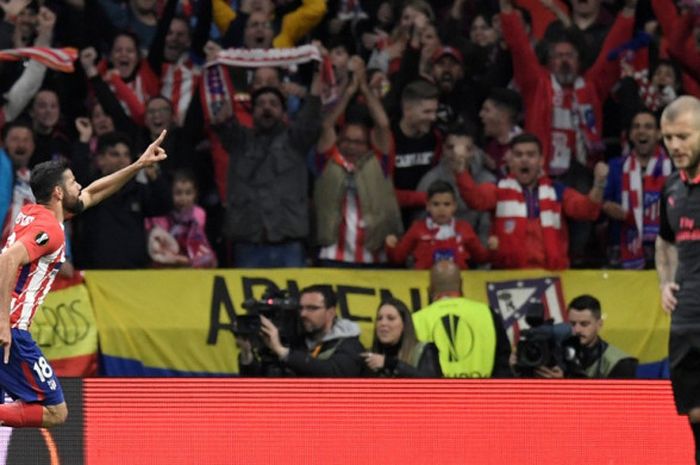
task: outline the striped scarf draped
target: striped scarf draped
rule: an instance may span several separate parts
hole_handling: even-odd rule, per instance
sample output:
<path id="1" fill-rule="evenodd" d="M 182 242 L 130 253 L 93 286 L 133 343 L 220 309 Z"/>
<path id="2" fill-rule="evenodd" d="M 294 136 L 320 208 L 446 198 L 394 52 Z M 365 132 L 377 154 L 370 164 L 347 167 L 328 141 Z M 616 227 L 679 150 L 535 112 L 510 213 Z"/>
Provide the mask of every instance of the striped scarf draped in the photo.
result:
<path id="1" fill-rule="evenodd" d="M 498 182 L 497 201 L 492 228 L 493 232 L 497 235 L 499 242 L 496 262 L 499 268 L 523 268 L 528 267 L 527 259 L 528 255 L 525 245 L 527 230 L 527 225 L 530 218 L 523 188 L 513 177 L 503 179 Z M 537 197 L 539 209 L 539 221 L 541 226 L 546 269 L 562 269 L 568 267 L 568 258 L 565 245 L 562 240 L 562 206 L 554 187 L 548 178 L 541 177 L 537 189 Z"/>
<path id="2" fill-rule="evenodd" d="M 623 162 L 621 203 L 622 207 L 634 221 L 621 222 L 621 258 L 623 267 L 630 269 L 643 269 L 645 265 L 645 260 L 643 244 L 653 242 L 658 234 L 659 230 L 659 217 L 660 209 L 659 202 L 665 180 L 672 170 L 672 163 L 660 145 L 656 152 L 647 165 L 644 174 L 635 154 L 630 154 Z"/>

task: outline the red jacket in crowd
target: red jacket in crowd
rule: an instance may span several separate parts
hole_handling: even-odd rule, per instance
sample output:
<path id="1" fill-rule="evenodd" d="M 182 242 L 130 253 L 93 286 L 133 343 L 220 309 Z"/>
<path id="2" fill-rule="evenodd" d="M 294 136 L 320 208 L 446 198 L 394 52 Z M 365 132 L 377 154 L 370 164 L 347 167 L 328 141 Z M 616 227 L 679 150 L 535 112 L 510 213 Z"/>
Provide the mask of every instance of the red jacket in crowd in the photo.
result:
<path id="1" fill-rule="evenodd" d="M 414 269 L 430 269 L 436 261 L 446 259 L 454 261 L 461 269 L 468 269 L 469 260 L 479 263 L 487 262 L 489 255 L 471 226 L 466 220 L 453 219 L 452 227 L 455 233 L 448 238 L 439 239 L 440 228 L 436 225 L 430 225 L 430 219 L 422 219 L 414 222 L 406 233 L 395 247 L 387 247 L 387 253 L 390 260 L 395 263 L 403 264 L 411 254 L 415 259 Z"/>
<path id="2" fill-rule="evenodd" d="M 514 178 L 505 178 L 497 184 L 486 183 L 477 185 L 466 170 L 457 177 L 460 194 L 469 207 L 481 211 L 493 211 L 492 233 L 498 240 L 498 247 L 492 257 L 494 268 L 509 269 L 538 268 L 553 269 L 565 269 L 569 267 L 568 249 L 569 241 L 568 228 L 563 217 L 586 221 L 594 221 L 599 215 L 601 205 L 592 201 L 589 197 L 559 183 L 552 183 L 549 178 L 542 176 L 539 181 L 536 199 L 530 198 L 526 200 L 522 189 Z"/>
<path id="3" fill-rule="evenodd" d="M 525 112 L 525 130 L 534 134 L 543 142 L 543 153 L 548 171 L 553 153 L 552 139 L 553 97 L 552 77 L 547 67 L 540 65 L 533 49 L 518 12 L 514 11 L 507 13 L 501 13 L 503 36 L 512 54 L 514 77 L 523 97 Z M 590 101 L 584 103 L 592 105 L 595 118 L 595 130 L 598 136 L 602 135 L 603 104 L 613 86 L 620 77 L 620 66 L 618 60 L 608 61 L 607 56 L 612 49 L 631 39 L 634 26 L 634 17 L 619 15 L 604 42 L 603 48 L 594 64 L 585 74 L 583 78 L 585 84 L 582 93 L 588 96 Z"/>

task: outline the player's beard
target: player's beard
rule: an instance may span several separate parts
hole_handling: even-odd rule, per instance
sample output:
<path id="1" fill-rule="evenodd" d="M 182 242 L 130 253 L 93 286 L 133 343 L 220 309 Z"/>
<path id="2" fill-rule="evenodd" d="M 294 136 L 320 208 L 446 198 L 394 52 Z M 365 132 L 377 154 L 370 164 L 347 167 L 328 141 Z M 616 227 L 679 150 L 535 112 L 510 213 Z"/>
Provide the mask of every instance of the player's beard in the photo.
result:
<path id="1" fill-rule="evenodd" d="M 77 196 L 72 199 L 64 199 L 63 206 L 64 210 L 72 215 L 76 215 L 80 213 L 84 210 L 84 205 L 82 200 Z"/>

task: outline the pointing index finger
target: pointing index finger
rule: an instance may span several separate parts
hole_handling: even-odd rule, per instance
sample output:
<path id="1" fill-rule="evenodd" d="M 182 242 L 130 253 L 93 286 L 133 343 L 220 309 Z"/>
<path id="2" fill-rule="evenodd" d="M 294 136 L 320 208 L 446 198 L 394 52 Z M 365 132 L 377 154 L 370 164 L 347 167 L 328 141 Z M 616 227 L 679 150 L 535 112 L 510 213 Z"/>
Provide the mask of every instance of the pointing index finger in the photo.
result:
<path id="1" fill-rule="evenodd" d="M 167 133 L 167 129 L 163 129 L 161 133 L 158 137 L 151 145 L 154 146 L 160 146 L 160 145 L 164 139 Z"/>

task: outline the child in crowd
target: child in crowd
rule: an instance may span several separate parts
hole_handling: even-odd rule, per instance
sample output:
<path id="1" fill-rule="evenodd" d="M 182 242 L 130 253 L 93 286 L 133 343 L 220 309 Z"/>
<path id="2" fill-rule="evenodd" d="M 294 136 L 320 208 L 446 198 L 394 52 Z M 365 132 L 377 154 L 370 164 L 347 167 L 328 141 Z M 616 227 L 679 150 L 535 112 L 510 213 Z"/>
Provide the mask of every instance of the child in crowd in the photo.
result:
<path id="1" fill-rule="evenodd" d="M 411 255 L 415 258 L 414 269 L 430 269 L 435 262 L 442 260 L 452 260 L 462 269 L 468 269 L 470 260 L 479 264 L 488 260 L 489 253 L 483 246 L 469 223 L 454 217 L 457 207 L 456 195 L 453 187 L 445 181 L 437 180 L 428 187 L 427 217 L 414 222 L 408 231 L 400 240 L 394 235 L 387 236 L 386 243 L 388 257 L 392 262 L 400 264 L 405 263 L 407 258 Z"/>
<path id="2" fill-rule="evenodd" d="M 157 217 L 146 220 L 146 227 L 149 232 L 148 239 L 148 253 L 156 266 L 176 266 L 202 268 L 212 268 L 217 266 L 216 256 L 205 234 L 206 213 L 201 207 L 195 204 L 197 193 L 196 181 L 192 173 L 185 171 L 178 171 L 174 174 L 172 186 L 173 203 L 174 209 L 166 216 Z"/>

